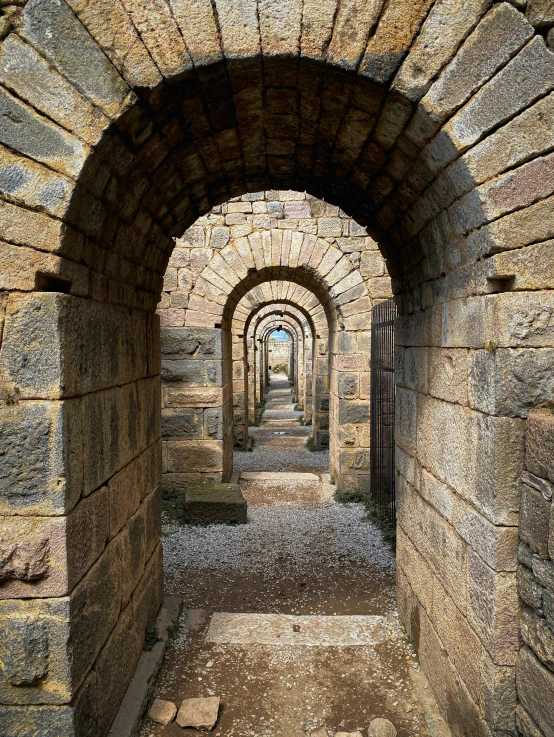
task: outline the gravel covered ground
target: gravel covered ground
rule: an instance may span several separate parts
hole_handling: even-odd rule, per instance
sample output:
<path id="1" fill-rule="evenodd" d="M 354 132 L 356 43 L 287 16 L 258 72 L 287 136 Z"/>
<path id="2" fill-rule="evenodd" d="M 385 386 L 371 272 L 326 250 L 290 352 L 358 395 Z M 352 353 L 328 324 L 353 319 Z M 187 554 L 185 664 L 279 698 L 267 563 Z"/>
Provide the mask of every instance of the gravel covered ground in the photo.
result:
<path id="1" fill-rule="evenodd" d="M 333 501 L 327 473 L 328 453 L 311 453 L 303 445 L 310 429 L 285 424 L 280 428 L 273 425 L 252 429 L 259 441 L 253 452 L 235 452 L 236 470 L 279 471 L 312 471 L 320 480 L 249 480 L 240 482 L 249 506 L 247 524 L 234 527 L 218 525 L 205 528 L 164 524 L 163 536 L 166 591 L 184 599 L 178 638 L 169 649 L 155 688 L 155 695 L 179 703 L 185 698 L 218 695 L 223 705 L 213 737 L 304 737 L 322 723 L 333 732 L 366 729 L 371 718 L 386 717 L 393 721 L 401 737 L 428 734 L 409 675 L 420 669 L 403 636 L 396 616 L 394 559 L 376 528 L 365 520 L 361 505 L 344 506 Z M 374 645 L 274 645 L 257 643 L 255 629 L 250 644 L 210 642 L 205 635 L 214 612 L 302 615 L 377 615 L 382 636 Z M 199 733 L 173 723 L 164 727 L 146 719 L 139 737 L 175 737 Z M 284 403 L 281 394 L 275 404 Z"/>
<path id="2" fill-rule="evenodd" d="M 312 432 L 312 427 L 296 424 L 303 411 L 294 411 L 292 403 L 292 389 L 284 375 L 277 375 L 272 381 L 272 388 L 268 395 L 261 427 L 249 427 L 249 433 L 255 440 L 255 452 L 236 452 L 234 458 L 234 467 L 236 471 L 308 471 L 319 473 L 329 470 L 329 451 L 310 452 L 304 445 Z"/>

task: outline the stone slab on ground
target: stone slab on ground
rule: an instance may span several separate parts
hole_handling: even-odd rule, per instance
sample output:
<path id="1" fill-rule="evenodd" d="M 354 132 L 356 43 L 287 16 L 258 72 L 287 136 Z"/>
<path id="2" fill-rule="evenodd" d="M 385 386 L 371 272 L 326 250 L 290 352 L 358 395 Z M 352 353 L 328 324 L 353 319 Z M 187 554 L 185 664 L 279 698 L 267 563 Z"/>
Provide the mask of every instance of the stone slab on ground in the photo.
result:
<path id="1" fill-rule="evenodd" d="M 203 731 L 210 731 L 215 726 L 218 716 L 220 701 L 219 697 L 214 697 L 186 699 L 182 703 L 177 716 L 177 722 L 182 728 L 191 727 Z"/>
<path id="2" fill-rule="evenodd" d="M 212 617 L 206 636 L 208 642 L 227 644 L 249 644 L 282 646 L 289 645 L 343 647 L 348 646 L 373 645 L 386 640 L 385 617 L 378 615 L 346 615 L 340 616 L 239 613 L 223 613 L 215 612 Z"/>
<path id="3" fill-rule="evenodd" d="M 246 480 L 273 481 L 281 481 L 285 480 L 296 481 L 319 481 L 319 477 L 315 474 L 310 473 L 290 472 L 242 472 L 239 478 Z"/>
<path id="4" fill-rule="evenodd" d="M 211 482 L 212 483 L 185 484 L 164 488 L 164 498 L 169 499 L 173 505 L 175 515 L 180 522 L 187 524 L 199 525 L 222 524 L 243 524 L 247 522 L 247 503 L 238 484 Z"/>

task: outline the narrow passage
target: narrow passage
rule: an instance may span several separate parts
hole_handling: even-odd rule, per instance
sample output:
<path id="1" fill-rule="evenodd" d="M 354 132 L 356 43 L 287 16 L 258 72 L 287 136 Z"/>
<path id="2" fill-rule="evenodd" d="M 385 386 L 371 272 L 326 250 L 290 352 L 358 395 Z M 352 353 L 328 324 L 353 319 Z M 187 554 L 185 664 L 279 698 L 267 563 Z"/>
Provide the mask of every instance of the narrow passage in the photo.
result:
<path id="1" fill-rule="evenodd" d="M 401 737 L 429 732 L 411 680 L 423 678 L 409 644 L 405 642 L 396 617 L 394 559 L 377 529 L 365 520 L 362 504 L 341 505 L 333 500 L 334 488 L 328 474 L 328 452 L 311 452 L 304 446 L 312 428 L 297 424 L 301 412 L 294 410 L 292 389 L 285 374 L 273 374 L 261 426 L 250 428 L 255 441 L 253 452 L 235 452 L 235 465 L 248 506 L 248 524 L 239 526 L 183 527 L 164 522 L 164 561 L 167 592 L 184 599 L 179 633 L 164 662 L 154 694 L 179 704 L 186 698 L 220 696 L 220 717 L 212 733 L 217 737 L 305 737 L 323 725 L 331 734 L 360 730 L 365 737 L 369 721 L 380 716 L 392 720 Z M 175 737 L 200 733 L 182 728 L 175 722 L 163 727 L 146 718 L 140 737 Z"/>

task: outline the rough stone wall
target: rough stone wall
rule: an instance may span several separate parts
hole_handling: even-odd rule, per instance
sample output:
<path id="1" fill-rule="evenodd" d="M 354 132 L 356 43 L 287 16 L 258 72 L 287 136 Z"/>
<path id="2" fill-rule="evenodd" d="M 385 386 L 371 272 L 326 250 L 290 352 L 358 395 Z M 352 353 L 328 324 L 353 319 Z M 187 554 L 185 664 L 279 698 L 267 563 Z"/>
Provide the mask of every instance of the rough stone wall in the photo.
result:
<path id="1" fill-rule="evenodd" d="M 18 390 L 3 385 L 4 410 L 0 444 L 19 465 L 2 474 L 0 550 L 0 732 L 11 735 L 38 733 L 49 737 L 74 733 L 106 734 L 142 652 L 146 625 L 155 620 L 162 598 L 161 500 L 158 484 L 161 473 L 159 346 L 158 317 L 119 307 L 108 307 L 67 295 L 38 293 L 9 295 L 0 350 L 1 374 L 11 376 Z M 67 439 L 77 440 L 68 451 Z"/>
<path id="2" fill-rule="evenodd" d="M 517 575 L 519 595 L 522 603 L 521 622 L 521 635 L 523 646 L 519 653 L 516 670 L 518 700 L 517 715 L 517 727 L 522 734 L 549 737 L 553 734 L 554 677 L 554 505 L 553 501 L 554 479 L 554 461 L 550 444 L 554 434 L 554 416 L 550 410 L 529 414 L 526 431 L 526 469 L 521 478 L 520 538 Z"/>
<path id="3" fill-rule="evenodd" d="M 282 363 L 286 365 L 288 370 L 289 359 L 291 355 L 292 344 L 290 339 L 282 340 L 278 340 L 270 337 L 267 341 L 270 365 L 269 368 Z"/>

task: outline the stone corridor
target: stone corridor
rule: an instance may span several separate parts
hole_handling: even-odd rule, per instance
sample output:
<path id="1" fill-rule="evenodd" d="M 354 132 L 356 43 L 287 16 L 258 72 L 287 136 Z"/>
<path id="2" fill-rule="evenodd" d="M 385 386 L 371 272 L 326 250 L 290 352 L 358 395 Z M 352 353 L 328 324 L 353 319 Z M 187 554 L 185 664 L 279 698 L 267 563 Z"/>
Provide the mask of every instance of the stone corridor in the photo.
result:
<path id="1" fill-rule="evenodd" d="M 329 477 L 341 494 L 362 499 L 376 519 L 387 509 L 396 528 L 397 614 L 453 737 L 554 737 L 554 6 L 552 0 L 16 0 L 0 3 L 0 737 L 107 737 L 161 611 L 164 612 L 161 486 L 209 485 L 221 490 L 241 465 L 279 467 L 279 450 L 308 431 L 293 419 L 285 436 L 272 435 L 270 412 L 282 424 L 275 406 L 258 425 L 269 378 L 269 341 L 277 328 L 289 335 L 292 357 L 288 369 L 297 413 L 310 425 L 310 448 L 295 451 L 299 466 L 320 474 L 327 455 Z M 371 461 L 383 444 L 374 424 L 380 417 L 378 371 L 389 378 L 389 399 L 395 398 L 394 437 L 388 437 L 389 456 L 381 466 Z M 271 482 L 245 477 L 253 516 L 285 514 L 290 502 L 260 503 Z M 391 349 L 385 357 L 373 348 L 374 310 L 390 298 Z M 375 468 L 389 469 L 389 500 L 376 511 Z M 298 517 L 351 511 L 304 498 Z M 367 555 L 374 555 L 368 524 L 352 522 L 368 532 Z M 392 408 L 378 428 L 392 431 Z"/>
<path id="2" fill-rule="evenodd" d="M 253 452 L 235 451 L 235 466 L 249 509 L 248 525 L 189 528 L 164 520 L 163 537 L 166 592 L 184 599 L 179 635 L 169 650 L 154 691 L 156 696 L 180 704 L 183 699 L 219 695 L 221 702 L 220 718 L 213 733 L 228 737 L 304 737 L 323 725 L 330 734 L 366 729 L 372 718 L 386 717 L 396 725 L 400 737 L 430 734 L 414 683 L 425 691 L 413 649 L 406 644 L 397 616 L 393 557 L 377 529 L 364 520 L 363 504 L 342 505 L 332 500 L 335 489 L 328 480 L 328 452 L 310 452 L 304 447 L 312 427 L 298 425 L 290 383 L 286 375 L 272 373 L 262 425 L 255 430 L 256 443 Z M 140 737 L 171 737 L 198 734 L 175 723 L 163 727 L 146 718 Z M 222 613 L 241 614 L 243 619 L 226 621 Z M 434 727 L 438 712 L 426 716 Z M 449 734 L 435 728 L 433 735 Z"/>

